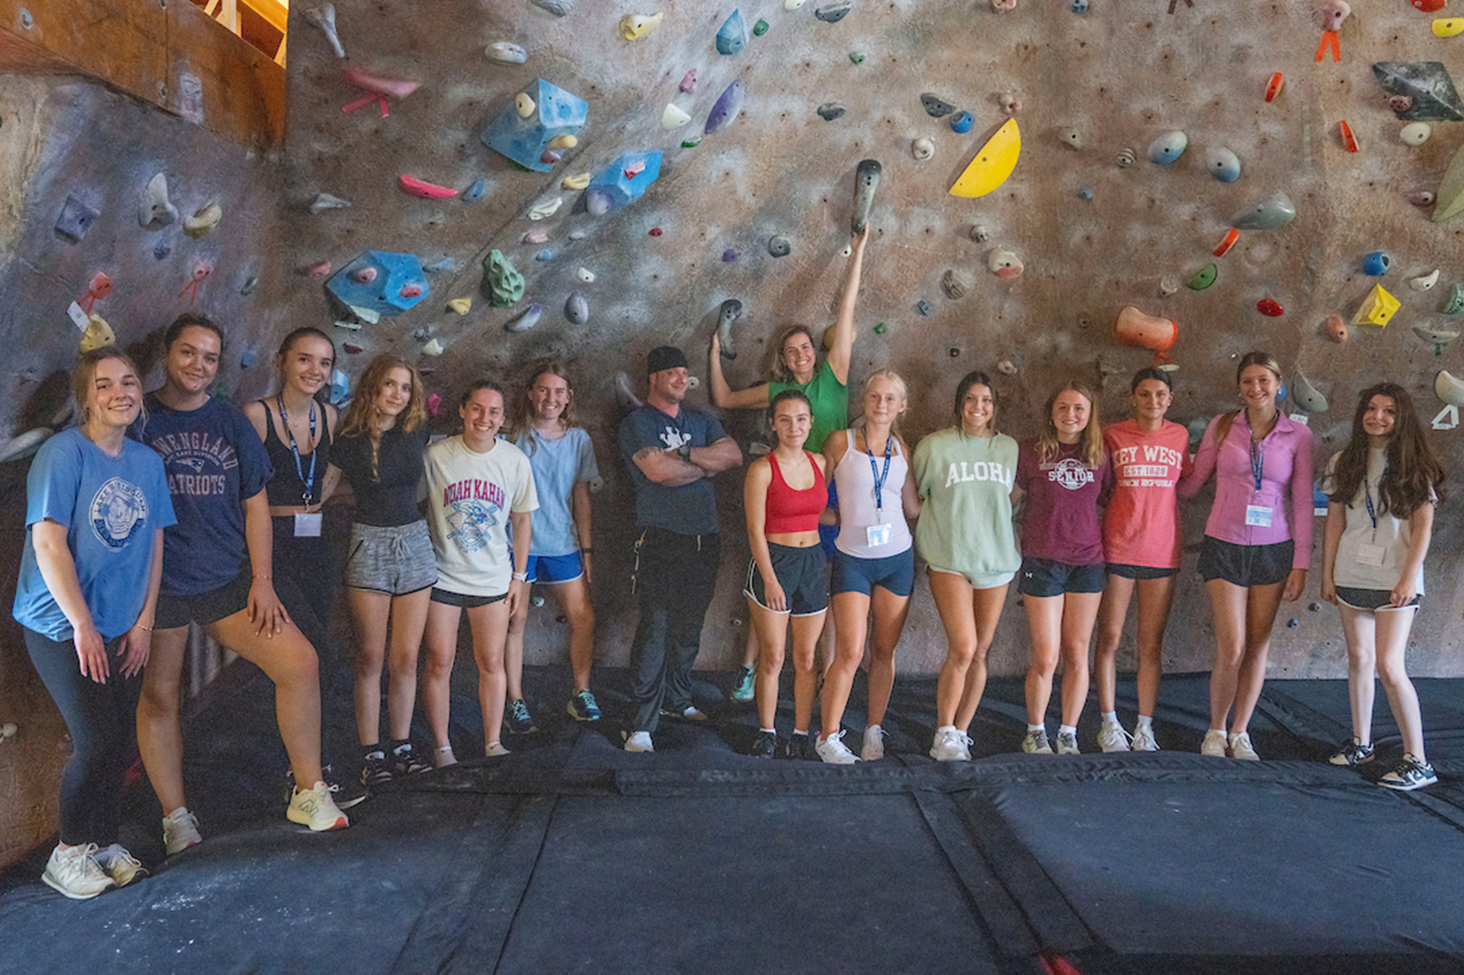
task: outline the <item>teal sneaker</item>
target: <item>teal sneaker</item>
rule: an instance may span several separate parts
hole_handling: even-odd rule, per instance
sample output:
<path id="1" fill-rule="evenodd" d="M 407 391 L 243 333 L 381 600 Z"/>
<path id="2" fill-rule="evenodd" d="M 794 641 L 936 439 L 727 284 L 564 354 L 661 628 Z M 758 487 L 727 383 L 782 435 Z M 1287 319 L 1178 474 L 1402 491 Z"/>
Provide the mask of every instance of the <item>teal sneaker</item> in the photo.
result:
<path id="1" fill-rule="evenodd" d="M 753 700 L 755 695 L 755 686 L 756 668 L 740 667 L 739 674 L 729 698 L 735 702 L 748 702 Z"/>

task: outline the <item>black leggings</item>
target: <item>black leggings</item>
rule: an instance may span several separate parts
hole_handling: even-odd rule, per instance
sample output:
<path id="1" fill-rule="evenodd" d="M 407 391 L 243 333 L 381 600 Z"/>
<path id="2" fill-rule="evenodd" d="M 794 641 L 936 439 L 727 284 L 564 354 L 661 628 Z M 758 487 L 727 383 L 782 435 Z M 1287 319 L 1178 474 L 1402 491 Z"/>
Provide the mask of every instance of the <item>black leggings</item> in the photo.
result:
<path id="1" fill-rule="evenodd" d="M 81 674 L 73 640 L 55 641 L 25 627 L 24 636 L 30 658 L 63 717 L 72 740 L 72 752 L 62 775 L 60 801 L 60 841 L 67 846 L 92 843 L 105 847 L 118 841 L 124 772 L 135 746 L 135 718 L 142 680 L 141 674 L 129 679 L 121 675 L 121 636 L 106 644 L 110 672 L 106 684 L 100 684 Z"/>

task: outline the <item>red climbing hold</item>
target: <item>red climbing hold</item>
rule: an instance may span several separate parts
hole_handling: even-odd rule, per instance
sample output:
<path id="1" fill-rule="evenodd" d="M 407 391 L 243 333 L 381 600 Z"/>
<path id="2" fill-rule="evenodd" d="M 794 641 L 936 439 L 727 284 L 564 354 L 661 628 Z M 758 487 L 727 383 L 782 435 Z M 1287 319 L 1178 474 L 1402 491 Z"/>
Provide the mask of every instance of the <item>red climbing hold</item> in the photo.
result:
<path id="1" fill-rule="evenodd" d="M 645 161 L 641 158 L 623 170 L 624 177 L 629 181 L 646 169 Z"/>
<path id="2" fill-rule="evenodd" d="M 1346 152 L 1354 153 L 1358 152 L 1358 145 L 1349 124 L 1344 120 L 1339 120 L 1338 127 Z"/>
<path id="3" fill-rule="evenodd" d="M 1272 298 L 1263 298 L 1257 304 L 1257 310 L 1262 314 L 1271 317 L 1278 317 L 1284 314 L 1284 308 Z"/>
<path id="4" fill-rule="evenodd" d="M 455 197 L 459 194 L 458 190 L 426 182 L 416 177 L 403 173 L 399 178 L 399 185 L 406 192 L 424 198 L 434 199 Z"/>
<path id="5" fill-rule="evenodd" d="M 1266 88 L 1265 97 L 1265 102 L 1272 102 L 1279 94 L 1284 84 L 1284 76 L 1282 72 L 1274 72 Z"/>
<path id="6" fill-rule="evenodd" d="M 650 228 L 649 235 L 654 237 L 658 237 L 662 236 L 662 230 L 658 227 Z"/>
<path id="7" fill-rule="evenodd" d="M 343 346 L 344 351 L 348 354 L 359 354 L 365 350 L 362 346 L 351 343 L 344 343 Z"/>
<path id="8" fill-rule="evenodd" d="M 1412 5 L 1419 10 L 1425 12 L 1435 12 L 1444 8 L 1445 4 L 1445 0 L 1412 0 Z"/>
<path id="9" fill-rule="evenodd" d="M 1239 229 L 1231 228 L 1213 252 L 1214 256 L 1219 257 L 1228 252 L 1238 239 L 1239 235 Z"/>

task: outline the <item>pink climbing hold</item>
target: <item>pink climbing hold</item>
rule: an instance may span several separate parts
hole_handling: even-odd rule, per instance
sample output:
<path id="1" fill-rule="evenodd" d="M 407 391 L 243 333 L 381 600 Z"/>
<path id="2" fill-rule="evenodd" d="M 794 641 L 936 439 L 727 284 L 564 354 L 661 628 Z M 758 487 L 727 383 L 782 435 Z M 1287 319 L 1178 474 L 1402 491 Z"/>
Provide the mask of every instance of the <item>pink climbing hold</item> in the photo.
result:
<path id="1" fill-rule="evenodd" d="M 113 281 L 105 272 L 99 271 L 93 275 L 86 293 L 78 303 L 82 305 L 83 309 L 88 315 L 92 313 L 95 302 L 108 296 L 113 291 Z"/>
<path id="2" fill-rule="evenodd" d="M 406 284 L 400 289 L 399 294 L 404 298 L 415 298 L 421 296 L 422 290 L 420 286 L 413 284 Z"/>
<path id="3" fill-rule="evenodd" d="M 388 99 L 403 99 L 420 87 L 420 83 L 386 78 L 370 75 L 355 68 L 348 68 L 344 73 L 344 80 L 349 84 L 366 92 L 365 96 L 343 107 L 342 111 L 347 113 L 372 102 L 378 102 L 381 116 L 385 117 L 389 114 L 387 106 Z"/>
<path id="4" fill-rule="evenodd" d="M 184 294 L 190 294 L 190 308 L 196 303 L 197 292 L 199 287 L 206 277 L 212 273 L 213 267 L 209 262 L 194 258 L 190 280 L 179 293 L 179 298 Z"/>
<path id="5" fill-rule="evenodd" d="M 366 266 L 357 269 L 351 273 L 351 277 L 356 283 L 363 284 L 368 284 L 375 280 L 377 276 L 377 269 L 373 266 Z"/>
<path id="6" fill-rule="evenodd" d="M 426 413 L 431 418 L 436 418 L 440 410 L 442 399 L 440 394 L 434 392 L 427 396 L 425 404 Z"/>
<path id="7" fill-rule="evenodd" d="M 638 159 L 623 170 L 624 177 L 629 181 L 644 171 L 646 167 L 644 159 Z"/>
<path id="8" fill-rule="evenodd" d="M 303 273 L 307 276 L 314 279 L 323 279 L 329 276 L 333 268 L 332 262 L 328 261 L 320 261 L 307 266 L 303 269 Z"/>
<path id="9" fill-rule="evenodd" d="M 542 152 L 540 159 L 541 163 L 552 166 L 558 163 L 562 157 L 562 153 L 556 150 L 549 149 Z"/>
<path id="10" fill-rule="evenodd" d="M 401 174 L 399 178 L 399 185 L 404 191 L 416 196 L 431 199 L 438 199 L 455 197 L 459 195 L 459 190 L 427 182 L 407 174 Z"/>
<path id="11" fill-rule="evenodd" d="M 687 72 L 681 81 L 679 86 L 679 90 L 684 93 L 692 93 L 697 82 L 697 70 L 693 68 Z"/>
<path id="12" fill-rule="evenodd" d="M 343 350 L 348 354 L 359 354 L 364 351 L 364 347 L 353 343 L 343 343 Z"/>
<path id="13" fill-rule="evenodd" d="M 525 233 L 522 238 L 522 242 L 526 244 L 542 244 L 548 242 L 548 236 L 546 232 L 542 230 L 536 229 Z"/>

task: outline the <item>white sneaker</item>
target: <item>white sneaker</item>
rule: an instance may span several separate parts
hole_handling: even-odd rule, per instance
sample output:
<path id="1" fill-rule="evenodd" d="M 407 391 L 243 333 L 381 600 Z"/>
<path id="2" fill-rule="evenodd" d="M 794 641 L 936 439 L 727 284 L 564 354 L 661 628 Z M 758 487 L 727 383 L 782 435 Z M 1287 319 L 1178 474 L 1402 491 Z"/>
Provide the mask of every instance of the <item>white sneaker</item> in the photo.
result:
<path id="1" fill-rule="evenodd" d="M 867 726 L 863 739 L 860 756 L 863 761 L 871 761 L 883 759 L 885 755 L 883 741 L 885 733 L 879 724 Z"/>
<path id="2" fill-rule="evenodd" d="M 1206 734 L 1201 746 L 1200 753 L 1207 756 L 1218 757 L 1227 757 L 1228 753 L 1227 739 L 1224 732 L 1216 729 L 1209 729 Z"/>
<path id="3" fill-rule="evenodd" d="M 1057 739 L 1057 754 L 1064 755 L 1074 755 L 1081 754 L 1076 737 L 1075 733 L 1066 733 L 1060 732 Z"/>
<path id="4" fill-rule="evenodd" d="M 334 803 L 329 787 L 323 782 L 317 782 L 310 790 L 293 792 L 286 816 L 290 821 L 307 826 L 311 831 L 325 831 L 349 827 L 349 820 Z"/>
<path id="5" fill-rule="evenodd" d="M 1227 737 L 1232 758 L 1239 760 L 1258 761 L 1259 757 L 1253 747 L 1248 734 L 1243 732 L 1238 734 L 1232 733 Z"/>
<path id="6" fill-rule="evenodd" d="M 815 750 L 820 759 L 825 763 L 846 765 L 856 763 L 859 759 L 841 740 L 845 732 L 841 730 L 835 734 L 827 737 L 819 736 Z"/>
<path id="7" fill-rule="evenodd" d="M 114 843 L 95 855 L 96 863 L 114 881 L 116 888 L 124 887 L 137 879 L 148 875 L 149 871 L 120 844 Z"/>
<path id="8" fill-rule="evenodd" d="M 1130 750 L 1128 742 L 1130 737 L 1120 724 L 1103 722 L 1098 736 L 1098 740 L 1102 752 L 1106 753 L 1115 752 L 1126 752 Z"/>
<path id="9" fill-rule="evenodd" d="M 485 757 L 502 757 L 511 753 L 501 742 L 493 742 L 485 745 Z"/>
<path id="10" fill-rule="evenodd" d="M 437 747 L 434 752 L 434 763 L 436 768 L 442 768 L 457 764 L 457 760 L 454 753 L 451 745 Z"/>
<path id="11" fill-rule="evenodd" d="M 1021 748 L 1024 753 L 1052 755 L 1053 751 L 1046 734 L 1045 730 L 1027 731 L 1021 743 Z"/>
<path id="12" fill-rule="evenodd" d="M 654 753 L 654 748 L 650 733 L 645 731 L 635 731 L 625 739 L 624 750 L 635 753 Z"/>
<path id="13" fill-rule="evenodd" d="M 170 856 L 202 841 L 197 818 L 184 807 L 181 807 L 163 819 L 163 838 L 166 854 Z"/>
<path id="14" fill-rule="evenodd" d="M 930 757 L 938 761 L 970 761 L 969 745 L 971 740 L 968 735 L 951 726 L 946 726 L 937 730 L 932 747 L 929 751 Z"/>
<path id="15" fill-rule="evenodd" d="M 1131 740 L 1131 751 L 1153 752 L 1160 750 L 1153 733 L 1152 725 L 1137 725 Z"/>
<path id="16" fill-rule="evenodd" d="M 96 860 L 97 846 L 93 844 L 84 844 L 65 849 L 55 848 L 41 877 L 42 881 L 68 898 L 80 900 L 93 897 L 114 886 L 116 882 L 105 873 Z"/>

